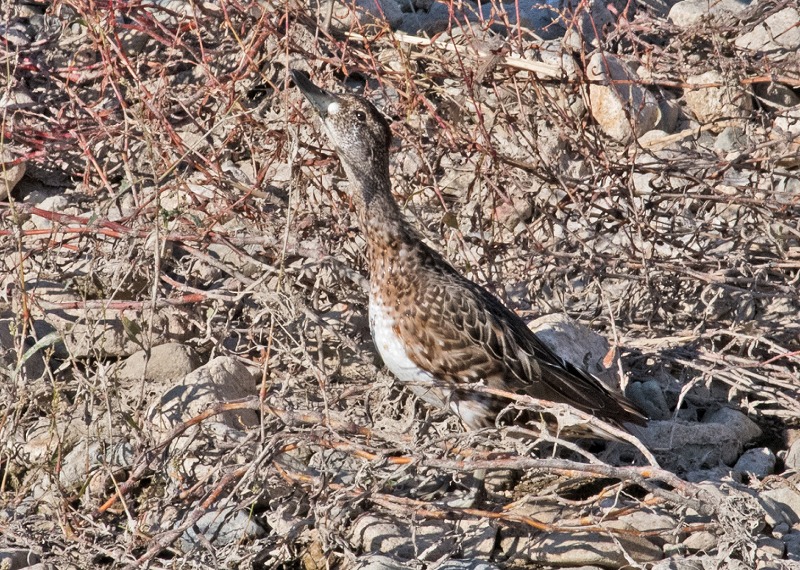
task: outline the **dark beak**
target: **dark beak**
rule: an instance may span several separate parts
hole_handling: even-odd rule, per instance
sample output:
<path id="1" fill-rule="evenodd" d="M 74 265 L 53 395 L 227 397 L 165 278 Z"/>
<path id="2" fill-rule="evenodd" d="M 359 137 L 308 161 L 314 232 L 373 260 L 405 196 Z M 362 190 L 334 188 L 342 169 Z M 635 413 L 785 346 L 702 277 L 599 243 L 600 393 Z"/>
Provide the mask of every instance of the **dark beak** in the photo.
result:
<path id="1" fill-rule="evenodd" d="M 320 88 L 313 84 L 305 72 L 298 70 L 291 70 L 290 73 L 296 85 L 306 98 L 324 119 L 327 115 L 327 110 L 329 105 L 337 100 L 336 96 Z"/>

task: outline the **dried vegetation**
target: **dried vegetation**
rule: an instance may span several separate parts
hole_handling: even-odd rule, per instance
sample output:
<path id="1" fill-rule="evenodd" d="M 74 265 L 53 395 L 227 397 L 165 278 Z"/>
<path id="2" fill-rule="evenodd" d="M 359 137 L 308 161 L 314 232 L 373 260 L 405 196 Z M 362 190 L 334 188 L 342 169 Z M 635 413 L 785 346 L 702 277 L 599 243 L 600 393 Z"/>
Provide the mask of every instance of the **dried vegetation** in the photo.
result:
<path id="1" fill-rule="evenodd" d="M 489 559 L 499 563 L 557 563 L 537 556 L 549 546 L 598 541 L 612 545 L 603 566 L 697 553 L 683 543 L 692 534 L 711 533 L 710 559 L 754 567 L 779 521 L 765 512 L 757 493 L 792 479 L 781 470 L 800 415 L 800 192 L 798 144 L 772 127 L 782 112 L 757 95 L 774 84 L 796 90 L 800 82 L 797 53 L 777 59 L 732 47 L 730 38 L 790 4 L 763 0 L 741 15 L 679 28 L 644 9 L 621 13 L 601 34 L 604 49 L 637 65 L 639 82 L 658 98 L 684 103 L 688 77 L 715 70 L 753 102 L 746 115 L 692 123 L 678 107 L 674 127 L 623 144 L 608 137 L 593 118 L 585 70 L 592 44 L 580 41 L 570 68 L 549 45 L 501 16 L 486 22 L 468 18 L 470 4 L 453 4 L 453 25 L 431 40 L 395 32 L 379 20 L 342 30 L 319 10 L 291 2 L 113 3 L 75 0 L 32 6 L 25 17 L 4 6 L 2 149 L 6 168 L 25 163 L 26 174 L 0 207 L 3 379 L 0 385 L 0 547 L 30 549 L 57 568 L 142 567 L 352 567 L 360 555 L 379 549 L 399 560 Z M 395 194 L 422 233 L 467 275 L 496 293 L 525 318 L 560 311 L 609 338 L 619 348 L 632 385 L 655 381 L 672 416 L 695 423 L 726 406 L 741 409 L 765 434 L 752 443 L 778 453 L 778 474 L 761 482 L 701 464 L 711 482 L 688 481 L 687 472 L 608 464 L 578 447 L 552 456 L 553 443 L 510 436 L 506 427 L 466 435 L 454 418 L 418 403 L 382 370 L 372 350 L 367 321 L 363 248 L 336 159 L 285 72 L 290 66 L 310 70 L 319 84 L 361 89 L 393 120 Z M 242 390 L 211 394 L 225 400 L 154 429 L 152 410 L 181 378 L 126 371 L 131 353 L 171 342 L 158 358 L 177 367 L 184 352 L 195 366 L 225 355 L 229 376 L 250 381 Z M 473 469 L 482 466 L 512 474 L 489 485 L 492 500 L 480 509 L 462 510 L 441 503 Z M 371 526 L 390 535 L 413 520 L 401 554 L 367 535 Z M 646 529 L 625 519 L 638 512 L 661 517 L 666 526 Z M 716 143 L 724 127 L 736 128 L 743 142 L 727 149 Z M 70 480 L 63 469 L 78 448 L 85 468 Z M 212 522 L 238 518 L 226 541 Z M 580 11 L 564 18 L 578 30 L 590 29 Z"/>

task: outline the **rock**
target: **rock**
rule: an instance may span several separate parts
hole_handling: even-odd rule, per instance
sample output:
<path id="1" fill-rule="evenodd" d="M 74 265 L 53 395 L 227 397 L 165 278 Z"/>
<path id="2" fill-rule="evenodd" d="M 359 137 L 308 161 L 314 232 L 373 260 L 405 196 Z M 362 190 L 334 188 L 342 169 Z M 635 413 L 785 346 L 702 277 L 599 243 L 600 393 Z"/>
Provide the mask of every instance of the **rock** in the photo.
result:
<path id="1" fill-rule="evenodd" d="M 734 467 L 734 471 L 750 474 L 761 479 L 773 473 L 776 462 L 776 457 L 770 449 L 762 447 L 748 450 L 739 458 Z"/>
<path id="2" fill-rule="evenodd" d="M 479 560 L 449 560 L 441 564 L 436 566 L 436 570 L 500 570 L 499 566 Z M 578 570 L 582 569 L 574 569 Z"/>
<path id="3" fill-rule="evenodd" d="M 17 320 L 11 319 L 0 319 L 0 362 L 16 373 L 20 374 L 22 381 L 29 382 L 42 377 L 46 371 L 46 366 L 43 354 L 50 346 L 44 346 L 33 352 L 29 352 L 35 344 L 32 339 L 26 339 L 23 344 L 22 351 L 18 352 L 16 344 L 20 342 L 19 335 L 20 331 Z"/>
<path id="4" fill-rule="evenodd" d="M 645 382 L 634 382 L 629 385 L 627 391 L 627 396 L 643 410 L 650 420 L 665 420 L 670 418 L 671 414 L 659 382 L 655 380 L 649 380 Z"/>
<path id="5" fill-rule="evenodd" d="M 153 328 L 151 340 L 156 343 L 187 336 L 185 320 L 179 309 L 167 308 L 158 308 L 150 320 L 151 309 L 147 307 L 141 310 L 104 308 L 96 304 L 84 307 L 84 300 L 78 292 L 72 289 L 76 281 L 74 277 L 70 283 L 33 279 L 26 282 L 26 290 L 37 300 L 30 310 L 37 339 L 56 332 L 58 337 L 52 345 L 55 356 L 62 359 L 71 358 L 95 358 L 105 356 L 127 356 L 141 349 L 144 340 L 141 323 L 152 322 Z M 16 311 L 21 310 L 18 300 L 14 299 L 11 307 Z"/>
<path id="6" fill-rule="evenodd" d="M 207 541 L 216 546 L 221 547 L 244 539 L 261 537 L 266 534 L 265 529 L 255 521 L 247 510 L 239 510 L 232 507 L 226 507 L 219 510 L 213 510 L 206 513 L 193 525 L 184 532 L 179 542 L 180 549 L 186 553 L 194 548 L 203 548 Z"/>
<path id="7" fill-rule="evenodd" d="M 591 0 L 587 2 L 579 0 L 560 0 L 558 4 L 559 10 L 562 14 L 566 14 L 566 21 L 561 24 L 567 29 L 562 40 L 563 45 L 572 49 L 577 53 L 589 53 L 591 48 L 599 48 L 603 40 L 603 28 L 613 24 L 616 20 L 607 7 L 607 3 L 599 0 Z"/>
<path id="8" fill-rule="evenodd" d="M 784 536 L 782 539 L 785 544 L 785 549 L 787 560 L 800 561 L 800 531 L 792 531 Z"/>
<path id="9" fill-rule="evenodd" d="M 783 558 L 785 548 L 785 544 L 782 540 L 760 535 L 757 540 L 756 560 L 763 561 L 773 561 Z"/>
<path id="10" fill-rule="evenodd" d="M 486 559 L 492 554 L 496 538 L 496 529 L 487 521 L 474 520 L 470 521 L 463 520 L 450 522 L 434 521 L 423 522 L 402 520 L 389 516 L 380 516 L 370 513 L 365 513 L 356 520 L 351 530 L 351 540 L 354 545 L 376 554 L 390 554 L 394 559 L 409 560 L 436 560 L 457 548 L 466 557 Z"/>
<path id="11" fill-rule="evenodd" d="M 518 225 L 530 220 L 533 210 L 533 206 L 528 199 L 513 197 L 511 203 L 503 202 L 495 208 L 494 213 L 496 218 L 508 229 L 513 231 Z"/>
<path id="12" fill-rule="evenodd" d="M 668 515 L 645 511 L 636 511 L 630 514 L 622 516 L 618 520 L 623 522 L 631 528 L 642 532 L 657 531 L 666 531 L 673 530 L 678 527 L 678 522 L 672 517 Z"/>
<path id="13" fill-rule="evenodd" d="M 200 364 L 199 358 L 192 349 L 182 344 L 169 342 L 151 348 L 149 358 L 146 352 L 142 350 L 135 353 L 125 359 L 117 373 L 119 381 L 129 381 L 134 382 L 144 380 L 151 382 L 172 384 L 183 378 L 197 368 Z"/>
<path id="14" fill-rule="evenodd" d="M 715 467 L 721 462 L 728 464 L 734 463 L 738 457 L 744 444 L 738 434 L 728 426 L 721 424 L 708 424 L 686 423 L 679 421 L 650 421 L 646 427 L 637 429 L 637 434 L 647 447 L 653 450 L 662 467 L 680 472 L 689 472 L 704 468 Z"/>
<path id="15" fill-rule="evenodd" d="M 767 83 L 757 83 L 754 87 L 754 93 L 761 104 L 770 109 L 775 110 L 779 110 L 796 106 L 800 104 L 800 98 L 792 89 L 785 85 L 773 82 Z"/>
<path id="16" fill-rule="evenodd" d="M 388 556 L 368 554 L 368 555 L 359 557 L 352 566 L 352 570 L 407 570 L 408 566 Z"/>
<path id="17" fill-rule="evenodd" d="M 778 112 L 773 124 L 773 129 L 770 133 L 770 139 L 782 142 L 787 147 L 784 152 L 784 158 L 777 163 L 780 165 L 789 168 L 797 167 L 800 162 L 798 155 L 800 152 L 800 106 L 796 106 Z"/>
<path id="18" fill-rule="evenodd" d="M 680 104 L 674 95 L 661 89 L 657 98 L 659 109 L 659 118 L 657 123 L 654 128 L 655 130 L 662 131 L 666 133 L 672 133 L 675 129 L 682 112 Z"/>
<path id="19" fill-rule="evenodd" d="M 719 538 L 711 532 L 705 531 L 691 533 L 682 543 L 688 550 L 688 551 L 693 553 L 697 552 L 710 553 L 717 549 Z"/>
<path id="20" fill-rule="evenodd" d="M 28 568 L 40 562 L 40 556 L 34 552 L 30 550 L 22 548 L 0 548 L 0 569 L 5 570 L 19 570 Z"/>
<path id="21" fill-rule="evenodd" d="M 721 408 L 703 419 L 703 422 L 707 424 L 723 424 L 732 430 L 740 440 L 742 445 L 747 443 L 761 436 L 762 432 L 758 425 L 741 412 L 732 408 Z"/>
<path id="22" fill-rule="evenodd" d="M 590 59 L 586 69 L 587 78 L 593 81 L 589 87 L 590 113 L 603 131 L 612 138 L 623 143 L 639 137 L 656 126 L 660 115 L 659 107 L 655 97 L 646 89 L 637 84 L 638 77 L 624 61 L 609 53 L 596 53 Z"/>
<path id="23" fill-rule="evenodd" d="M 238 360 L 225 356 L 220 356 L 186 376 L 162 396 L 148 411 L 148 417 L 159 433 L 165 434 L 176 425 L 201 413 L 212 404 L 239 399 L 255 394 L 256 390 L 256 376 Z M 214 417 L 214 421 L 235 429 L 252 427 L 258 424 L 258 418 L 254 410 L 235 410 Z"/>
<path id="24" fill-rule="evenodd" d="M 26 162 L 19 162 L 13 165 L 14 157 L 5 148 L 0 153 L 0 201 L 6 201 L 11 192 L 24 175 L 26 171 Z"/>
<path id="25" fill-rule="evenodd" d="M 782 522 L 773 526 L 772 531 L 772 536 L 775 538 L 783 538 L 790 530 L 789 524 Z"/>
<path id="26" fill-rule="evenodd" d="M 773 525 L 783 522 L 793 525 L 800 523 L 800 492 L 793 486 L 787 482 L 785 482 L 779 486 L 761 491 L 758 497 L 760 503 L 767 513 L 768 517 L 768 522 Z"/>
<path id="27" fill-rule="evenodd" d="M 718 71 L 712 70 L 700 75 L 688 76 L 687 83 L 691 85 L 698 85 L 720 84 L 713 87 L 699 87 L 695 89 L 688 89 L 684 95 L 687 106 L 697 120 L 702 124 L 706 124 L 723 119 L 733 119 L 742 117 L 752 109 L 752 99 L 749 92 L 737 84 L 727 79 Z"/>
<path id="28" fill-rule="evenodd" d="M 37 207 L 48 212 L 63 213 L 67 213 L 76 215 L 80 213 L 76 208 L 71 208 L 68 199 L 62 195 L 54 195 L 46 198 L 39 203 Z M 29 223 L 30 223 L 34 229 L 49 229 L 53 227 L 53 221 L 47 218 L 37 215 L 32 215 Z"/>
<path id="29" fill-rule="evenodd" d="M 796 439 L 791 445 L 788 451 L 784 460 L 786 468 L 793 470 L 800 471 L 800 439 Z"/>
<path id="30" fill-rule="evenodd" d="M 720 152 L 724 156 L 733 151 L 737 151 L 741 152 L 747 149 L 748 145 L 748 140 L 743 129 L 737 126 L 729 126 L 722 130 L 718 136 L 714 144 L 714 149 Z"/>
<path id="31" fill-rule="evenodd" d="M 668 18 L 676 25 L 682 27 L 688 27 L 694 25 L 702 19 L 718 20 L 727 16 L 738 14 L 748 6 L 752 0 L 721 0 L 713 2 L 709 2 L 706 0 L 684 0 L 673 5 L 669 12 Z"/>
<path id="32" fill-rule="evenodd" d="M 31 44 L 32 36 L 23 23 L 14 19 L 9 20 L 7 15 L 5 21 L 0 24 L 0 39 L 8 45 L 21 49 Z"/>
<path id="33" fill-rule="evenodd" d="M 663 555 L 661 549 L 644 538 L 622 535 L 610 536 L 591 533 L 573 533 L 553 532 L 530 536 L 507 536 L 501 539 L 500 550 L 504 556 L 513 561 L 515 565 L 531 565 L 536 564 L 562 566 L 596 565 L 604 567 L 618 567 L 626 565 L 630 559 L 639 562 L 649 562 L 660 560 Z"/>
<path id="34" fill-rule="evenodd" d="M 354 4 L 338 0 L 322 0 L 317 9 L 319 14 L 330 14 L 330 24 L 333 29 L 340 31 L 345 31 L 357 28 L 365 24 L 386 22 L 392 29 L 399 29 L 403 27 L 404 16 L 398 4 L 393 0 L 381 0 L 374 2 L 359 1 Z"/>
<path id="35" fill-rule="evenodd" d="M 787 109 L 777 114 L 773 126 L 784 133 L 792 135 L 794 137 L 800 136 L 800 106 L 796 106 L 789 109 Z"/>
<path id="36" fill-rule="evenodd" d="M 264 268 L 254 261 L 254 257 L 240 253 L 237 248 L 232 248 L 226 244 L 211 244 L 208 248 L 208 253 L 223 263 L 231 267 L 235 267 L 237 271 L 248 277 L 256 279 L 262 275 Z M 231 235 L 235 235 L 234 224 L 230 222 L 224 225 L 227 232 L 228 230 Z M 220 270 L 215 267 L 211 267 L 208 272 L 219 272 Z M 246 245 L 243 249 L 247 252 L 255 248 Z"/>
<path id="37" fill-rule="evenodd" d="M 797 24 L 800 20 L 800 12 L 797 7 L 787 7 L 769 16 L 752 30 L 743 34 L 734 40 L 734 45 L 739 48 L 762 52 L 767 52 L 783 50 L 794 52 L 800 47 L 800 28 Z"/>
<path id="38" fill-rule="evenodd" d="M 120 441 L 108 446 L 105 442 L 91 441 L 83 439 L 63 458 L 62 465 L 58 475 L 59 483 L 62 488 L 70 492 L 83 491 L 89 491 L 94 499 L 98 499 L 105 488 L 109 475 L 113 475 L 117 480 L 121 478 L 121 472 L 132 464 L 134 453 L 132 445 L 126 441 Z"/>
<path id="39" fill-rule="evenodd" d="M 357 558 L 354 565 L 349 567 L 353 570 L 408 570 L 410 566 L 390 557 L 370 554 Z M 435 566 L 437 570 L 499 570 L 500 566 L 478 560 L 449 560 Z"/>
<path id="40" fill-rule="evenodd" d="M 537 337 L 560 357 L 580 368 L 585 369 L 598 377 L 613 391 L 619 391 L 619 353 L 615 351 L 609 367 L 604 366 L 604 362 L 611 349 L 607 339 L 579 324 L 565 315 L 555 313 L 537 318 L 528 324 L 529 328 L 536 333 Z"/>

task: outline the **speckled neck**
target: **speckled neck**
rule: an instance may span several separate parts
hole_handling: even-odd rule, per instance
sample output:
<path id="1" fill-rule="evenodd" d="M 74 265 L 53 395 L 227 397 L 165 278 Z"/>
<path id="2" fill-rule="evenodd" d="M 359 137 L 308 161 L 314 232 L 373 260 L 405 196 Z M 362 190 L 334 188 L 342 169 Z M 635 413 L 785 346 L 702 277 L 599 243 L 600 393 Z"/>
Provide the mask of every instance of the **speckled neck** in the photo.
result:
<path id="1" fill-rule="evenodd" d="M 391 184 L 387 164 L 374 163 L 357 168 L 342 162 L 353 190 L 352 195 L 360 227 L 367 243 L 367 250 L 371 272 L 375 269 L 374 265 L 376 260 L 404 248 L 413 247 L 415 233 L 406 220 L 391 192 Z"/>

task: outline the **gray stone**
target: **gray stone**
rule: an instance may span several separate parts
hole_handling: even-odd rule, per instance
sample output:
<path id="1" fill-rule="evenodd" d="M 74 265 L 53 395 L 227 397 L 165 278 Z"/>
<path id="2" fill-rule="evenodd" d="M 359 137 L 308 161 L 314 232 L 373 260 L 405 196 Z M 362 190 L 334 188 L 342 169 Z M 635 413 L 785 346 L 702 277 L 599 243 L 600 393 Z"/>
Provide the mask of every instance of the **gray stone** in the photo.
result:
<path id="1" fill-rule="evenodd" d="M 5 570 L 18 570 L 27 568 L 40 562 L 40 556 L 31 550 L 20 548 L 2 548 L 0 551 L 0 569 Z"/>
<path id="2" fill-rule="evenodd" d="M 496 538 L 496 529 L 486 520 L 469 520 L 455 521 L 451 523 L 438 521 L 418 522 L 402 520 L 393 517 L 365 514 L 358 518 L 351 531 L 354 544 L 371 552 L 390 555 L 401 560 L 436 560 L 457 548 L 465 558 L 488 559 L 492 554 Z"/>
<path id="3" fill-rule="evenodd" d="M 790 526 L 785 522 L 781 522 L 773 526 L 772 531 L 772 536 L 776 538 L 783 538 L 787 534 L 788 534 L 790 530 Z"/>
<path id="4" fill-rule="evenodd" d="M 18 320 L 14 319 L 0 319 L 0 362 L 11 369 L 25 381 L 31 381 L 42 377 L 46 371 L 46 366 L 43 354 L 50 346 L 43 346 L 37 350 L 32 350 L 35 345 L 29 338 L 23 343 L 22 350 L 18 351 L 17 345 L 20 341 L 19 336 L 20 332 Z"/>
<path id="5" fill-rule="evenodd" d="M 770 561 L 780 559 L 784 556 L 785 544 L 782 540 L 764 536 L 757 537 L 757 543 L 756 559 L 760 561 Z"/>
<path id="6" fill-rule="evenodd" d="M 785 460 L 785 465 L 787 469 L 795 470 L 800 472 L 800 438 L 797 438 L 791 445 L 786 455 Z"/>
<path id="7" fill-rule="evenodd" d="M 662 467 L 683 472 L 692 472 L 700 469 L 717 467 L 720 463 L 733 464 L 741 452 L 743 444 L 740 437 L 728 426 L 720 424 L 687 423 L 678 421 L 650 421 L 646 427 L 637 429 L 637 434 L 647 447 L 654 451 Z"/>
<path id="8" fill-rule="evenodd" d="M 166 383 L 175 383 L 197 368 L 200 364 L 200 359 L 191 348 L 179 343 L 171 343 L 171 342 L 152 347 L 149 357 L 145 351 L 138 351 L 124 360 L 117 374 L 118 379 L 122 381 L 136 381 L 145 380 L 149 382 Z"/>
<path id="9" fill-rule="evenodd" d="M 800 562 L 800 531 L 794 531 L 785 535 L 782 539 L 785 544 L 786 559 Z"/>
<path id="10" fill-rule="evenodd" d="M 722 130 L 714 142 L 714 149 L 723 153 L 728 153 L 732 151 L 744 151 L 748 146 L 748 140 L 742 128 L 737 126 L 729 126 Z"/>
<path id="11" fill-rule="evenodd" d="M 720 72 L 714 70 L 698 75 L 690 76 L 686 79 L 688 84 L 702 86 L 695 89 L 687 89 L 684 96 L 688 109 L 701 124 L 706 124 L 725 119 L 741 118 L 752 109 L 752 98 L 749 92 L 734 81 L 726 79 Z M 704 85 L 718 85 L 710 87 Z"/>
<path id="12" fill-rule="evenodd" d="M 734 467 L 734 471 L 750 474 L 762 479 L 774 472 L 776 461 L 776 457 L 770 449 L 763 447 L 748 450 L 739 458 Z"/>
<path id="13" fill-rule="evenodd" d="M 352 570 L 408 570 L 409 566 L 387 556 L 370 554 L 365 556 L 360 557 L 356 560 Z"/>
<path id="14" fill-rule="evenodd" d="M 778 83 L 771 82 L 769 83 L 757 83 L 754 87 L 754 94 L 764 106 L 773 110 L 779 110 L 800 105 L 800 98 L 792 89 L 785 85 Z"/>
<path id="15" fill-rule="evenodd" d="M 68 213 L 76 215 L 80 213 L 76 208 L 70 208 L 68 199 L 62 195 L 56 195 L 45 198 L 38 204 L 38 208 L 51 212 L 62 213 Z M 53 223 L 50 219 L 37 215 L 33 215 L 29 222 L 34 229 L 49 229 L 53 227 Z"/>
<path id="16" fill-rule="evenodd" d="M 672 517 L 668 515 L 645 511 L 636 511 L 636 512 L 620 517 L 619 520 L 634 529 L 642 532 L 657 531 L 667 531 L 676 529 L 679 523 Z"/>
<path id="17" fill-rule="evenodd" d="M 708 424 L 723 424 L 732 430 L 740 440 L 741 444 L 745 444 L 761 436 L 762 432 L 758 425 L 743 413 L 732 408 L 721 408 L 702 420 Z"/>
<path id="18" fill-rule="evenodd" d="M 776 117 L 774 123 L 774 128 L 791 135 L 796 136 L 800 136 L 800 106 L 796 106 L 789 109 L 779 112 Z"/>
<path id="19" fill-rule="evenodd" d="M 688 551 L 693 553 L 698 552 L 703 552 L 707 553 L 713 551 L 717 548 L 718 540 L 717 536 L 710 532 L 705 531 L 691 533 L 682 543 L 688 550 Z"/>
<path id="20" fill-rule="evenodd" d="M 606 367 L 603 363 L 611 349 L 607 339 L 574 321 L 566 315 L 555 313 L 537 318 L 528 324 L 529 328 L 534 331 L 539 339 L 560 357 L 576 366 L 587 370 L 596 376 L 613 391 L 619 391 L 619 353 L 615 350 L 610 366 Z"/>
<path id="21" fill-rule="evenodd" d="M 227 507 L 217 511 L 210 511 L 202 516 L 194 525 L 185 531 L 179 542 L 180 548 L 185 552 L 195 548 L 203 548 L 206 541 L 219 547 L 250 538 L 257 538 L 266 535 L 265 529 L 254 520 L 246 510 L 237 510 L 232 507 Z"/>
<path id="22" fill-rule="evenodd" d="M 623 143 L 639 137 L 656 126 L 660 115 L 659 105 L 654 95 L 638 84 L 638 78 L 626 62 L 609 53 L 596 53 L 590 58 L 586 72 L 587 76 L 592 82 L 589 87 L 590 113 L 603 131 L 612 138 Z"/>
<path id="23" fill-rule="evenodd" d="M 670 418 L 670 411 L 659 382 L 655 380 L 649 380 L 645 382 L 633 382 L 628 387 L 627 396 L 642 409 L 651 420 L 665 420 Z"/>
<path id="24" fill-rule="evenodd" d="M 256 377 L 249 369 L 236 359 L 225 356 L 220 356 L 186 376 L 162 396 L 149 410 L 148 417 L 157 431 L 163 434 L 169 432 L 175 425 L 201 413 L 212 404 L 239 399 L 255 394 L 256 390 Z M 259 423 L 255 411 L 246 409 L 226 412 L 214 418 L 215 420 L 235 429 L 251 428 Z"/>
<path id="25" fill-rule="evenodd" d="M 89 490 L 97 493 L 102 492 L 104 483 L 109 473 L 119 474 L 120 470 L 129 467 L 132 463 L 134 453 L 132 445 L 128 442 L 120 441 L 110 445 L 96 441 L 92 442 L 85 439 L 80 441 L 63 459 L 61 468 L 58 474 L 60 486 L 68 491 Z M 94 481 L 97 474 L 102 480 Z M 93 486 L 87 484 L 93 482 L 97 483 Z"/>
<path id="26" fill-rule="evenodd" d="M 798 23 L 800 19 L 800 11 L 795 7 L 787 7 L 782 10 L 769 16 L 752 30 L 738 37 L 734 42 L 737 48 L 763 52 L 782 50 L 793 52 L 800 48 L 800 27 Z"/>
<path id="27" fill-rule="evenodd" d="M 781 143 L 785 147 L 783 150 L 783 159 L 778 161 L 778 165 L 788 168 L 796 168 L 800 163 L 800 106 L 796 106 L 791 108 L 785 109 L 777 113 L 773 125 L 773 129 L 770 133 L 770 138 Z"/>
<path id="28" fill-rule="evenodd" d="M 440 565 L 435 566 L 437 570 L 500 570 L 500 567 L 496 565 L 478 560 L 449 560 Z M 582 569 L 574 569 L 578 570 Z"/>
<path id="29" fill-rule="evenodd" d="M 762 491 L 758 497 L 761 504 L 767 513 L 768 517 L 768 522 L 773 525 L 783 522 L 793 525 L 800 523 L 800 492 L 788 483 L 778 487 Z"/>
<path id="30" fill-rule="evenodd" d="M 514 560 L 515 564 L 539 564 L 561 566 L 597 565 L 604 567 L 619 567 L 629 564 L 629 558 L 637 562 L 649 562 L 660 560 L 663 556 L 661 549 L 644 538 L 622 535 L 610 536 L 591 533 L 570 533 L 555 532 L 531 536 L 507 536 L 501 540 L 500 549 L 504 557 Z"/>
<path id="31" fill-rule="evenodd" d="M 682 27 L 686 27 L 694 25 L 702 19 L 720 19 L 732 15 L 738 14 L 750 4 L 752 0 L 720 0 L 716 1 L 700 0 L 684 0 L 673 5 L 669 12 L 668 18 L 675 24 Z"/>
<path id="32" fill-rule="evenodd" d="M 675 129 L 682 112 L 681 106 L 675 96 L 667 91 L 661 90 L 658 98 L 659 114 L 659 118 L 657 123 L 654 128 L 655 130 L 662 131 L 666 133 L 672 133 Z"/>
<path id="33" fill-rule="evenodd" d="M 567 21 L 563 24 L 566 28 L 562 41 L 563 45 L 573 49 L 578 53 L 587 53 L 593 48 L 600 47 L 603 34 L 602 29 L 616 21 L 608 8 L 607 3 L 600 0 L 591 0 L 587 2 L 579 0 L 560 0 L 558 4 L 560 12 L 568 14 Z"/>
<path id="34" fill-rule="evenodd" d="M 0 153 L 0 200 L 6 200 L 14 188 L 24 175 L 26 171 L 26 162 L 21 162 L 14 165 L 9 164 L 14 160 L 13 155 L 4 148 Z"/>

